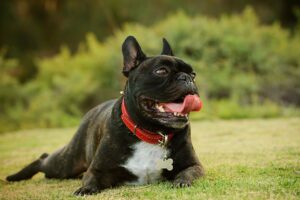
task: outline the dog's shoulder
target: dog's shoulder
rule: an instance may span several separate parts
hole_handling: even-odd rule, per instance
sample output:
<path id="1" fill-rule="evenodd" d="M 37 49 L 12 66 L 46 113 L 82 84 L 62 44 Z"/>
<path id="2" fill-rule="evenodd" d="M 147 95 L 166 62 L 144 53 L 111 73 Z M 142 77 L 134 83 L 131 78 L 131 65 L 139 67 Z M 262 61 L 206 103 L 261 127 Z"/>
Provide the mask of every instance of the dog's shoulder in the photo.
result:
<path id="1" fill-rule="evenodd" d="M 92 121 L 99 117 L 99 116 L 101 117 L 106 116 L 111 114 L 112 109 L 115 104 L 117 100 L 118 99 L 113 99 L 104 102 L 98 105 L 87 112 L 84 116 L 82 121 Z"/>

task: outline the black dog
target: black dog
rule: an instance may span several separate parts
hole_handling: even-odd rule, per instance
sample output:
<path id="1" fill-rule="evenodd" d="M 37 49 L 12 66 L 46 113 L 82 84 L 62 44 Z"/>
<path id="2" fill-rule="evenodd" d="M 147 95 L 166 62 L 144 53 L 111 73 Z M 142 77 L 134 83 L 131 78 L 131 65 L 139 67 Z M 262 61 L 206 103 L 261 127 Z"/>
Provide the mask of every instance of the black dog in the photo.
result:
<path id="1" fill-rule="evenodd" d="M 108 101 L 94 108 L 86 114 L 77 132 L 70 143 L 50 155 L 44 153 L 36 160 L 17 173 L 7 177 L 7 181 L 17 181 L 29 179 L 38 172 L 43 172 L 47 178 L 67 179 L 79 177 L 83 174 L 83 186 L 76 191 L 75 195 L 81 195 L 97 193 L 106 188 L 126 184 L 146 184 L 164 180 L 172 181 L 175 186 L 183 187 L 190 186 L 193 181 L 203 175 L 203 169 L 195 154 L 191 141 L 190 128 L 188 117 L 189 112 L 200 110 L 201 104 L 194 81 L 195 74 L 192 67 L 173 55 L 171 48 L 167 41 L 163 39 L 163 50 L 160 56 L 146 57 L 135 38 L 130 35 L 124 42 L 122 48 L 124 59 L 123 73 L 128 79 L 121 99 Z"/>

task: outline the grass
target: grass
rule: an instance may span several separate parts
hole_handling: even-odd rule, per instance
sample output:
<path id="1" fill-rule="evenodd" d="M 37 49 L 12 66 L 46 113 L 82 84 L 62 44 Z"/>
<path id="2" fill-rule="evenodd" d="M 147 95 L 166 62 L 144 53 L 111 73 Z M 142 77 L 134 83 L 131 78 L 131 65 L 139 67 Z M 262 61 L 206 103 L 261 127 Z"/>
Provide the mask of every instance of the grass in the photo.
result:
<path id="1" fill-rule="evenodd" d="M 69 180 L 61 181 L 44 179 L 42 174 L 38 174 L 32 180 L 15 183 L 8 183 L 0 180 L 0 199 L 115 199 L 241 199 L 300 199 L 300 118 L 283 118 L 281 119 L 259 119 L 245 120 L 192 122 L 193 143 L 196 151 L 206 170 L 206 176 L 196 182 L 191 188 L 183 189 L 174 189 L 170 183 L 163 183 L 138 187 L 123 187 L 112 189 L 108 189 L 95 196 L 83 197 L 73 197 L 71 193 L 81 185 L 80 180 Z M 42 152 L 51 152 L 66 143 L 74 133 L 75 129 L 43 129 L 0 134 L 0 179 L 4 180 L 5 176 L 19 169 L 39 156 Z"/>

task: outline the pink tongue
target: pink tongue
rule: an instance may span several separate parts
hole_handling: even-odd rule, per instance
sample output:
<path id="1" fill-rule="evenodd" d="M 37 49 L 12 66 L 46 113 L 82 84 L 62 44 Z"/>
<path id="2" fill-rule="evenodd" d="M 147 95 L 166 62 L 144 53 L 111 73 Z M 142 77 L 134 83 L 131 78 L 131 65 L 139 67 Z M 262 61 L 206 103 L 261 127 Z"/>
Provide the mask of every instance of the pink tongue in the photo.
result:
<path id="1" fill-rule="evenodd" d="M 183 103 L 163 103 L 159 104 L 162 105 L 166 111 L 167 112 L 175 112 L 183 114 L 187 114 L 192 111 L 200 111 L 200 110 L 202 107 L 202 103 L 198 95 L 187 95 L 184 99 Z"/>

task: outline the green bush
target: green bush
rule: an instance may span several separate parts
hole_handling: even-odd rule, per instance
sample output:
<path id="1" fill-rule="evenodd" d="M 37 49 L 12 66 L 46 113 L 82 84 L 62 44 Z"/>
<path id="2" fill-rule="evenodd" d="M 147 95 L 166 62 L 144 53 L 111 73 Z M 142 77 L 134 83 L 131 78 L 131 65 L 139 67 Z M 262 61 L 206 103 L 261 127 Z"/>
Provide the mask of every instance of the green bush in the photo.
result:
<path id="1" fill-rule="evenodd" d="M 36 77 L 25 84 L 18 83 L 8 71 L 11 66 L 17 65 L 16 61 L 1 59 L 0 99 L 1 97 L 0 131 L 16 128 L 68 126 L 77 124 L 83 113 L 104 100 L 117 97 L 124 84 L 125 80 L 121 73 L 122 63 L 121 44 L 128 35 L 135 35 L 144 50 L 148 55 L 157 55 L 161 50 L 161 38 L 166 37 L 171 44 L 176 55 L 192 64 L 197 73 L 197 81 L 201 96 L 204 100 L 204 110 L 198 114 L 193 115 L 193 119 L 214 118 L 236 118 L 288 116 L 297 114 L 294 107 L 300 105 L 300 35 L 293 35 L 276 24 L 271 26 L 261 25 L 251 9 L 246 9 L 241 15 L 224 16 L 219 19 L 213 19 L 202 16 L 190 17 L 180 12 L 151 27 L 147 27 L 137 24 L 127 24 L 120 30 L 103 42 L 99 42 L 92 33 L 87 34 L 86 41 L 80 44 L 77 52 L 72 55 L 66 47 L 62 47 L 61 52 L 53 58 L 37 59 L 38 73 Z"/>

